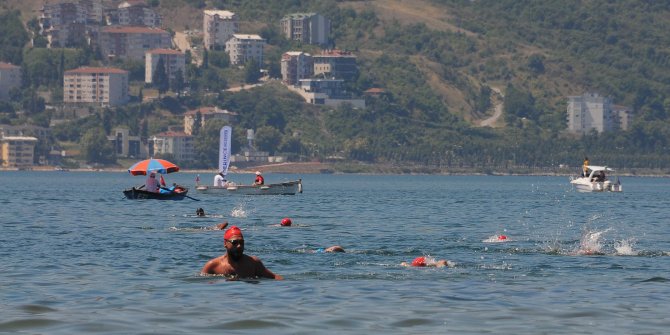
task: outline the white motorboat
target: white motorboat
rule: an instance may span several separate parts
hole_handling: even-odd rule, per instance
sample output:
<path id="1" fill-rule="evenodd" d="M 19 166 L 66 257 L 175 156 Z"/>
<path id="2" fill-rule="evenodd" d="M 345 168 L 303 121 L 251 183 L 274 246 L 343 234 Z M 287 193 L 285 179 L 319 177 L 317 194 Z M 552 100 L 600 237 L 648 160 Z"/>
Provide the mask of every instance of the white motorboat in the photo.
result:
<path id="1" fill-rule="evenodd" d="M 599 166 L 589 165 L 587 167 L 586 176 L 581 176 L 576 178 L 572 177 L 570 183 L 580 192 L 622 192 L 622 186 L 618 177 L 617 177 L 615 182 L 609 179 L 608 174 L 614 170 L 604 166 Z"/>

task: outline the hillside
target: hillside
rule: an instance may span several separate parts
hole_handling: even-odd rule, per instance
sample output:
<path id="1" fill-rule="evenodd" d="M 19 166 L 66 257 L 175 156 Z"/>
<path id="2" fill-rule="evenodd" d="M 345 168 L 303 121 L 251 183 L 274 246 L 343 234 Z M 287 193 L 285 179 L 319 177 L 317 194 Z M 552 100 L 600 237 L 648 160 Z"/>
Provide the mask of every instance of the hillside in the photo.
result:
<path id="1" fill-rule="evenodd" d="M 269 137 L 263 150 L 288 153 L 299 159 L 313 159 L 334 156 L 371 163 L 425 166 L 441 169 L 474 167 L 483 171 L 533 168 L 578 163 L 586 153 L 594 159 L 629 168 L 670 168 L 670 99 L 667 95 L 670 82 L 670 54 L 669 46 L 670 5 L 660 2 L 616 1 L 569 1 L 557 3 L 545 1 L 386 0 L 374 1 L 288 1 L 160 0 L 158 8 L 166 27 L 176 32 L 201 27 L 202 8 L 222 8 L 239 13 L 241 32 L 262 34 L 268 41 L 266 68 L 278 68 L 280 53 L 291 50 L 319 51 L 316 47 L 298 45 L 278 37 L 278 20 L 286 13 L 316 11 L 332 19 L 334 47 L 353 51 L 358 57 L 360 76 L 348 86 L 354 93 L 378 86 L 389 93 L 389 98 L 369 101 L 367 110 L 321 108 L 304 104 L 277 86 L 211 97 L 172 100 L 143 107 L 149 110 L 150 128 L 160 130 L 172 122 L 151 115 L 170 105 L 168 114 L 191 108 L 196 104 L 216 104 L 240 112 L 243 127 L 258 129 L 259 135 Z M 635 121 L 629 131 L 587 135 L 583 140 L 565 133 L 566 96 L 586 93 L 595 92 L 612 98 L 615 104 L 629 106 L 635 110 Z M 201 89 L 219 89 L 208 86 L 223 78 L 223 86 L 243 84 L 241 72 L 223 68 L 193 73 Z M 3 8 L 20 8 L 24 22 L 43 4 L 42 0 L 7 0 Z M 270 95 L 282 96 L 274 103 Z"/>

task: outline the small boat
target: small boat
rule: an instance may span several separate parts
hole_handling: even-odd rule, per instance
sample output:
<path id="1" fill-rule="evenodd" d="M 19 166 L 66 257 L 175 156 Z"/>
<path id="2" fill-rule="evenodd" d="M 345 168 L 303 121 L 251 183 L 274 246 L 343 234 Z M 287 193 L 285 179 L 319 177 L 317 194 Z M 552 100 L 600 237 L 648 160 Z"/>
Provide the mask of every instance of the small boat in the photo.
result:
<path id="1" fill-rule="evenodd" d="M 605 166 L 597 166 L 589 165 L 587 167 L 586 176 L 581 176 L 576 178 L 572 177 L 570 183 L 580 192 L 622 192 L 622 186 L 618 177 L 616 178 L 616 182 L 612 182 L 607 176 L 607 173 L 615 171 Z"/>
<path id="2" fill-rule="evenodd" d="M 168 200 L 183 200 L 186 196 L 187 198 L 188 188 L 180 186 L 177 186 L 173 191 L 169 191 L 160 193 L 152 192 L 138 188 L 133 187 L 133 188 L 124 190 L 123 193 L 127 199 L 145 199 Z"/>
<path id="3" fill-rule="evenodd" d="M 271 184 L 267 184 L 259 186 L 253 185 L 241 185 L 232 183 L 226 186 L 214 186 L 200 185 L 196 186 L 196 191 L 208 194 L 229 194 L 252 195 L 294 195 L 297 193 L 302 193 L 302 183 L 301 178 L 297 180 Z"/>

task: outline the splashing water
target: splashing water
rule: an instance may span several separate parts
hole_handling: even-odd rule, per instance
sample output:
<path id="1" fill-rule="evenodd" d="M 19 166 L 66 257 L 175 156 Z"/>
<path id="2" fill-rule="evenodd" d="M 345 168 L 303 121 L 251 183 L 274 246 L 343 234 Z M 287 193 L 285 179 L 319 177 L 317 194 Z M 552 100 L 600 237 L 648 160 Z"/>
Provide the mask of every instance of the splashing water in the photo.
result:
<path id="1" fill-rule="evenodd" d="M 231 217 L 240 218 L 247 218 L 247 212 L 244 207 L 243 204 L 240 204 L 231 210 Z"/>
<path id="2" fill-rule="evenodd" d="M 580 239 L 580 244 L 576 254 L 584 255 L 601 254 L 602 244 L 601 238 L 604 233 L 609 232 L 610 228 L 602 231 L 586 231 Z"/>
<path id="3" fill-rule="evenodd" d="M 626 239 L 628 240 L 624 240 L 616 242 L 614 247 L 617 255 L 622 255 L 633 256 L 638 255 L 638 251 L 633 250 L 634 242 L 636 242 L 632 239 Z"/>

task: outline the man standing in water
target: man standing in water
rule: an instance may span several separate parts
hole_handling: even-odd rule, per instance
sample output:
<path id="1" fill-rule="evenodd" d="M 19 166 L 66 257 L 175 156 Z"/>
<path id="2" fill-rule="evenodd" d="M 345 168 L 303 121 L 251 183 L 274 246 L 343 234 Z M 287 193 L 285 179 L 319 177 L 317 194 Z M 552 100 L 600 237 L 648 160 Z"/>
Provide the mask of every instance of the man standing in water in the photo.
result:
<path id="1" fill-rule="evenodd" d="M 232 277 L 236 279 L 247 278 L 266 278 L 282 280 L 283 276 L 275 274 L 266 268 L 258 257 L 252 256 L 244 255 L 244 239 L 241 231 L 237 226 L 233 226 L 224 232 L 224 246 L 227 253 L 207 262 L 201 271 L 201 274 L 219 274 Z"/>

